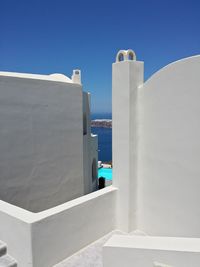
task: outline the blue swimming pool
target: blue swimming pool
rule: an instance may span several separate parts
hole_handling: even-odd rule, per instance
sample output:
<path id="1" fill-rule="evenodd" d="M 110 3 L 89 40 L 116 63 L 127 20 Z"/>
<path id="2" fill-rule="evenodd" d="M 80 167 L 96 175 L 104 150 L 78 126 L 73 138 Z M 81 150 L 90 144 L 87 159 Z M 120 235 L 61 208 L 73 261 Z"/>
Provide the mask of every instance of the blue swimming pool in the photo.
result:
<path id="1" fill-rule="evenodd" d="M 112 180 L 112 169 L 110 168 L 100 168 L 98 171 L 98 176 L 99 178 L 102 177 L 106 178 L 106 180 Z"/>

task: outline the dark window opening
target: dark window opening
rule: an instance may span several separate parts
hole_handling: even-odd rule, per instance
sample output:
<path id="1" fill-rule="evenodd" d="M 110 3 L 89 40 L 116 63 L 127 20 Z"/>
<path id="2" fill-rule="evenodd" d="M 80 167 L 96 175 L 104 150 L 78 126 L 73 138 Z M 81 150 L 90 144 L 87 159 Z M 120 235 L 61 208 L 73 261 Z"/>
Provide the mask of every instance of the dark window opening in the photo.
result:
<path id="1" fill-rule="evenodd" d="M 83 118 L 83 135 L 87 135 L 87 116 L 85 112 L 84 111 Z"/>
<path id="2" fill-rule="evenodd" d="M 92 181 L 94 182 L 97 178 L 97 163 L 96 159 L 93 159 L 92 166 Z"/>

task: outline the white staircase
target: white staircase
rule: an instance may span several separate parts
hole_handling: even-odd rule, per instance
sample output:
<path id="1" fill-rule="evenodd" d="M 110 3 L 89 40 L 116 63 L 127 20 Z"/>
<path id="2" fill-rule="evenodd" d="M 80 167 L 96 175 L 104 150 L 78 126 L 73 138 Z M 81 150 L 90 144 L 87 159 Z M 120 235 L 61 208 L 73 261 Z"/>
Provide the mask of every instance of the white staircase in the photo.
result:
<path id="1" fill-rule="evenodd" d="M 6 244 L 1 241 L 0 242 L 0 267 L 17 267 L 17 263 L 14 258 L 13 258 L 7 254 L 7 248 Z"/>

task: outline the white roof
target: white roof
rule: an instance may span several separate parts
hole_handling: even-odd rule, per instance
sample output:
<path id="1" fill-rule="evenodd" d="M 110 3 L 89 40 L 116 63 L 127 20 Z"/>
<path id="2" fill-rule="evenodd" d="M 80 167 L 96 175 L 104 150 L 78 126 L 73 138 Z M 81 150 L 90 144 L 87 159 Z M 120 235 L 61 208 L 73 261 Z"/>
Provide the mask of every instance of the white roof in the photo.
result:
<path id="1" fill-rule="evenodd" d="M 48 75 L 33 74 L 25 73 L 7 72 L 1 72 L 0 70 L 0 76 L 13 77 L 19 78 L 34 79 L 40 80 L 55 81 L 60 82 L 73 83 L 73 81 L 69 78 L 66 76 L 62 74 L 57 73 Z"/>

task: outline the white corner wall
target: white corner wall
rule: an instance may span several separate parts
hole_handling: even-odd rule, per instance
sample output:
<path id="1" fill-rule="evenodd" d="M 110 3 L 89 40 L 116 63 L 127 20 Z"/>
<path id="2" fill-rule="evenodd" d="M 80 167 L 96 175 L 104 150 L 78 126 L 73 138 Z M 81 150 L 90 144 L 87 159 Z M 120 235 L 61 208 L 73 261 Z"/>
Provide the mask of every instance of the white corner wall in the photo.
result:
<path id="1" fill-rule="evenodd" d="M 53 80 L 44 80 L 27 78 L 7 76 L 0 74 L 0 168 L 1 172 L 0 179 L 0 198 L 5 201 L 32 211 L 37 212 L 60 204 L 84 194 L 83 167 L 83 147 L 82 87 L 70 82 L 60 82 Z"/>
<path id="2" fill-rule="evenodd" d="M 200 210 L 199 206 L 200 200 L 200 165 L 199 161 L 200 157 L 200 56 L 194 56 L 173 63 L 160 70 L 147 81 L 145 83 L 143 87 L 139 88 L 139 121 L 138 126 L 139 146 L 138 151 L 139 155 L 138 168 L 138 228 L 151 235 L 194 237 L 200 237 Z"/>
<path id="3" fill-rule="evenodd" d="M 50 267 L 75 253 L 86 246 L 112 231 L 116 228 L 116 196 L 117 190 L 111 186 L 109 187 L 81 197 L 49 210 L 36 214 L 37 216 L 35 221 L 32 225 L 32 235 L 33 267 Z"/>
<path id="4" fill-rule="evenodd" d="M 116 199 L 117 189 L 111 186 L 106 188 L 78 198 L 44 211 L 36 213 L 31 212 L 2 201 L 0 201 L 0 239 L 7 244 L 9 254 L 15 258 L 19 267 L 51 267 L 93 242 L 117 228 L 116 227 Z"/>

